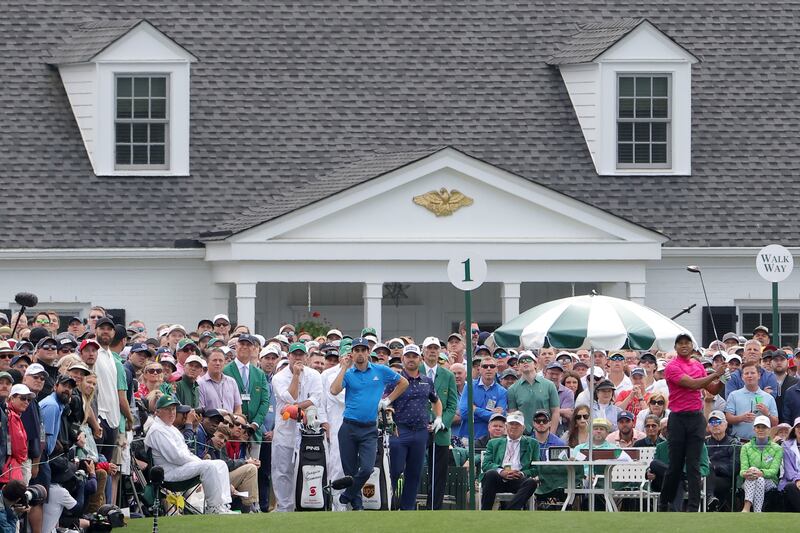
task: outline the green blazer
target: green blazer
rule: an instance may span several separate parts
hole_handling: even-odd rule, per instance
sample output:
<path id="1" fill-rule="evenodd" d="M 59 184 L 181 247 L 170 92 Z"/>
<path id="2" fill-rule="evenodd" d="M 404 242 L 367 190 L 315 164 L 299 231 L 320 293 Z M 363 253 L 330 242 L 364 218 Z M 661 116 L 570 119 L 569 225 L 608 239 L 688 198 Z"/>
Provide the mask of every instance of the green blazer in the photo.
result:
<path id="1" fill-rule="evenodd" d="M 446 429 L 437 433 L 435 437 L 435 444 L 442 446 L 449 446 L 451 439 L 451 426 L 458 407 L 458 394 L 454 374 L 449 370 L 440 366 L 437 369 L 434 384 L 435 390 L 442 403 L 442 419 Z"/>
<path id="2" fill-rule="evenodd" d="M 482 464 L 482 472 L 479 481 L 482 480 L 484 473 L 490 470 L 495 470 L 503 467 L 502 463 L 505 455 L 507 443 L 507 437 L 498 437 L 490 440 L 487 445 Z M 520 445 L 520 460 L 521 470 L 526 477 L 534 477 L 538 475 L 538 467 L 530 465 L 533 461 L 538 461 L 540 457 L 539 444 L 535 439 L 522 435 Z"/>
<path id="3" fill-rule="evenodd" d="M 250 363 L 248 372 L 249 376 L 249 390 L 245 391 L 242 379 L 235 361 L 233 361 L 224 367 L 223 373 L 233 378 L 236 382 L 239 388 L 240 394 L 250 394 L 250 401 L 242 400 L 242 411 L 249 422 L 261 425 L 268 411 L 270 399 L 270 389 L 264 372 L 259 368 Z M 262 435 L 262 431 L 256 431 L 254 437 L 254 441 L 261 442 Z"/>

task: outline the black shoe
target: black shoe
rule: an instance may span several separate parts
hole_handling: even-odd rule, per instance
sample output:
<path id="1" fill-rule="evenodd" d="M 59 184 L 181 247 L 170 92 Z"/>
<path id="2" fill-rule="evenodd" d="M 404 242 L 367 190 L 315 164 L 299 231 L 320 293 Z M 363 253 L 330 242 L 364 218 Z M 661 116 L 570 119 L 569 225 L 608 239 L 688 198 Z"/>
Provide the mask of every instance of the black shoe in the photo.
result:
<path id="1" fill-rule="evenodd" d="M 711 498 L 707 500 L 707 512 L 716 512 L 718 511 L 720 506 L 720 502 L 718 498 L 717 498 L 713 496 Z"/>

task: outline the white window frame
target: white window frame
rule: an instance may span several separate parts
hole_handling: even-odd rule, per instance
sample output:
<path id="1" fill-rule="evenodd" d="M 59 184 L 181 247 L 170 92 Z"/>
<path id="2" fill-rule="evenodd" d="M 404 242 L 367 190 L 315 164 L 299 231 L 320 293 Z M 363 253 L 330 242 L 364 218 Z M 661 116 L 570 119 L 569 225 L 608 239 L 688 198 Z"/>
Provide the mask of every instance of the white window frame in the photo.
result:
<path id="1" fill-rule="evenodd" d="M 615 148 L 614 152 L 616 169 L 672 169 L 672 144 L 673 84 L 673 78 L 671 72 L 633 72 L 617 71 L 616 75 L 615 94 L 615 107 L 614 140 Z M 634 117 L 628 118 L 619 117 L 619 104 L 621 97 L 619 93 L 621 78 L 667 78 L 667 118 L 635 118 L 635 104 L 634 107 Z M 643 124 L 666 123 L 666 162 L 662 163 L 619 163 L 619 127 L 619 123 Z M 635 150 L 637 143 L 634 136 L 632 143 L 632 154 L 634 161 L 636 157 Z M 652 137 L 648 143 L 651 147 L 651 160 L 653 142 Z M 651 102 L 653 97 L 651 92 Z"/>
<path id="2" fill-rule="evenodd" d="M 772 314 L 772 308 L 759 305 L 738 307 L 737 312 L 741 318 L 738 322 L 739 335 L 743 335 L 747 337 L 752 333 L 752 330 L 748 331 L 743 331 L 744 327 L 744 314 Z M 770 331 L 771 342 L 775 345 L 781 347 L 780 338 L 785 335 L 792 335 L 797 336 L 800 340 L 800 331 L 796 332 L 788 332 L 784 331 L 784 321 L 781 320 L 780 325 L 781 331 L 775 336 L 775 332 Z M 800 315 L 800 310 L 797 306 L 785 307 L 782 305 L 779 310 L 779 314 L 793 314 Z M 772 321 L 768 323 L 761 324 L 772 330 Z M 798 330 L 800 330 L 800 316 L 798 318 Z M 796 341 L 794 344 L 798 344 Z"/>
<path id="3" fill-rule="evenodd" d="M 171 90 L 171 77 L 169 72 L 138 72 L 134 73 L 116 72 L 114 76 L 113 86 L 114 100 L 114 107 L 113 111 L 114 125 L 113 132 L 114 140 L 113 144 L 114 150 L 113 158 L 115 170 L 168 170 L 170 166 L 170 109 L 172 97 Z M 118 164 L 116 157 L 117 144 L 116 135 L 116 127 L 118 123 L 142 123 L 146 124 L 161 123 L 165 124 L 164 139 L 164 164 Z M 131 118 L 125 118 L 121 119 L 117 117 L 117 104 L 119 99 L 117 94 L 118 80 L 125 77 L 136 78 L 146 78 L 163 77 L 166 81 L 165 94 L 166 106 L 164 119 L 138 119 L 133 116 L 133 107 L 131 111 Z M 132 81 L 132 92 L 136 83 Z M 131 139 L 130 145 L 134 144 Z M 148 138 L 148 147 L 150 143 Z"/>

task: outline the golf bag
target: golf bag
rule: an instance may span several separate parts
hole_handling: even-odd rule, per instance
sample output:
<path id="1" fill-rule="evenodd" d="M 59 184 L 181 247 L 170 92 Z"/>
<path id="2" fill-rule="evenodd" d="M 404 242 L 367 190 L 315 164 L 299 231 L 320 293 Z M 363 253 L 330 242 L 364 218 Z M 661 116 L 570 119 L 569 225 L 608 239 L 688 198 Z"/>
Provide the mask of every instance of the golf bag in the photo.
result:
<path id="1" fill-rule="evenodd" d="M 389 460 L 389 438 L 394 430 L 394 423 L 391 416 L 391 410 L 382 410 L 379 420 L 377 449 L 375 465 L 372 473 L 362 488 L 363 509 L 368 510 L 378 510 L 387 511 L 391 509 L 392 495 Z"/>
<path id="2" fill-rule="evenodd" d="M 296 480 L 296 495 L 295 507 L 296 511 L 323 511 L 327 509 L 326 495 L 322 488 L 328 484 L 327 476 L 325 446 L 325 431 L 313 431 L 301 430 L 301 435 L 295 474 Z"/>

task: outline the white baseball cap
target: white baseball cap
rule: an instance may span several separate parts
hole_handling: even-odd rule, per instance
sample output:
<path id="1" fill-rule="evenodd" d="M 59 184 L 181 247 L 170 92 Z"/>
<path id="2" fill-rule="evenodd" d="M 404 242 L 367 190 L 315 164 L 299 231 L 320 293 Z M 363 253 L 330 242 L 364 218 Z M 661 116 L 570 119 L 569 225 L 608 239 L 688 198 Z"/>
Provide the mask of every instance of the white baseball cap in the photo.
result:
<path id="1" fill-rule="evenodd" d="M 230 320 L 227 314 L 218 314 L 213 317 L 212 322 L 215 323 L 219 320 L 221 319 L 225 321 L 229 324 L 232 322 Z"/>
<path id="2" fill-rule="evenodd" d="M 191 355 L 185 360 L 184 365 L 184 366 L 189 364 L 190 363 L 197 363 L 204 367 L 206 366 L 206 363 L 204 359 L 197 355 Z"/>
<path id="3" fill-rule="evenodd" d="M 430 345 L 435 345 L 438 347 L 442 346 L 441 345 L 440 340 L 437 338 L 432 336 L 428 336 L 430 337 L 425 338 L 423 342 L 422 347 L 427 347 Z"/>
<path id="4" fill-rule="evenodd" d="M 35 395 L 26 385 L 22 384 L 16 384 L 11 387 L 10 396 L 24 396 L 30 398 L 36 397 Z"/>
<path id="5" fill-rule="evenodd" d="M 343 338 L 343 335 L 341 331 L 337 329 L 332 329 L 327 332 L 326 337 L 328 337 L 332 335 L 336 335 L 340 338 Z"/>
<path id="6" fill-rule="evenodd" d="M 260 358 L 271 354 L 280 357 L 281 351 L 279 347 L 274 344 L 270 344 L 263 348 L 260 352 Z"/>
<path id="7" fill-rule="evenodd" d="M 524 426 L 525 422 L 524 421 L 524 417 L 522 413 L 518 411 L 508 414 L 506 418 L 506 423 L 510 423 L 515 422 L 520 424 Z"/>
<path id="8" fill-rule="evenodd" d="M 179 324 L 174 324 L 168 328 L 166 334 L 168 335 L 177 330 L 178 330 L 184 333 L 184 335 L 188 335 L 187 331 L 184 326 L 183 326 Z"/>
<path id="9" fill-rule="evenodd" d="M 410 345 L 406 345 L 403 349 L 403 355 L 405 355 L 409 353 L 413 353 L 417 355 L 421 355 L 421 351 L 419 347 L 417 345 L 413 344 L 408 344 Z"/>
<path id="10" fill-rule="evenodd" d="M 729 362 L 735 359 L 739 361 L 741 364 L 742 360 L 742 357 L 737 354 L 731 354 L 726 358 L 726 362 Z"/>
<path id="11" fill-rule="evenodd" d="M 39 363 L 34 363 L 30 365 L 26 368 L 25 375 L 39 375 L 37 374 L 47 373 L 46 369 Z"/>
<path id="12" fill-rule="evenodd" d="M 768 428 L 772 428 L 771 423 L 770 418 L 764 415 L 759 415 L 754 419 L 753 426 L 762 425 L 766 426 Z"/>

